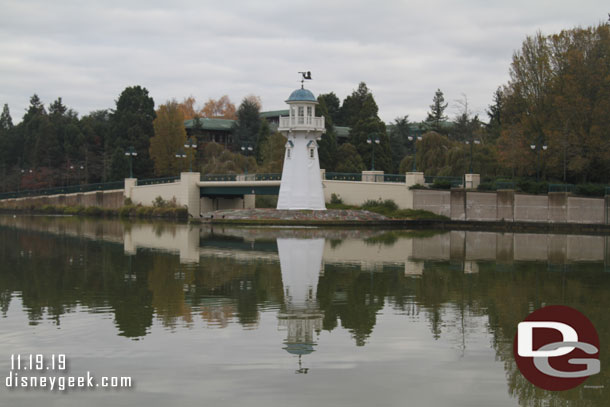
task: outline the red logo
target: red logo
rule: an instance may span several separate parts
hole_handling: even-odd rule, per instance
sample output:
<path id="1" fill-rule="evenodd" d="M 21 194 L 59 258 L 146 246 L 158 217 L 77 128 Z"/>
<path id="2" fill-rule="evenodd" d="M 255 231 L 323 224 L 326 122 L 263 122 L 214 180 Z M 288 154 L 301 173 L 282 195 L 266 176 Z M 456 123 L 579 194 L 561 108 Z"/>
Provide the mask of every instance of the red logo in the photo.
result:
<path id="1" fill-rule="evenodd" d="M 599 373 L 600 369 L 599 356 L 599 340 L 598 335 L 592 323 L 580 312 L 570 307 L 557 305 L 539 309 L 528 315 L 523 322 L 519 323 L 513 346 L 514 356 L 518 367 L 523 375 L 533 384 L 544 389 L 554 391 L 561 391 L 573 388 L 584 382 L 589 376 Z"/>

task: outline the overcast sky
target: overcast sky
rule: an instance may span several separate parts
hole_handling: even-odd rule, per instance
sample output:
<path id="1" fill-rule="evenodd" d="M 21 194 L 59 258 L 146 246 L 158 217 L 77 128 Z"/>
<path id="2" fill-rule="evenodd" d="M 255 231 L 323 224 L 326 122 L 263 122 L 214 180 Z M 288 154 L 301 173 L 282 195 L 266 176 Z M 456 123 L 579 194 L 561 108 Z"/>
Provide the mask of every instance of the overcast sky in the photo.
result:
<path id="1" fill-rule="evenodd" d="M 37 93 L 46 105 L 59 97 L 81 115 L 100 109 L 113 108 L 118 95 L 126 86 L 139 85 L 146 87 L 158 106 L 171 98 L 179 99 L 192 95 L 201 103 L 227 94 L 236 105 L 248 94 L 260 95 L 264 110 L 284 109 L 284 99 L 299 85 L 298 71 L 310 70 L 314 80 L 305 85 L 316 94 L 334 91 L 342 101 L 361 81 L 367 82 L 379 106 L 379 115 L 386 123 L 407 114 L 411 120 L 424 120 L 436 88 L 440 88 L 450 104 L 448 112 L 452 118 L 457 112 L 456 101 L 466 95 L 473 111 L 486 118 L 485 111 L 496 88 L 507 81 L 511 57 L 527 35 L 556 33 L 563 29 L 597 24 L 606 20 L 610 8 L 607 1 L 520 0 L 504 1 L 483 0 L 439 1 L 340 0 L 276 1 L 130 0 L 0 0 L 0 104 L 8 103 L 15 123 L 20 120 L 32 94 Z"/>

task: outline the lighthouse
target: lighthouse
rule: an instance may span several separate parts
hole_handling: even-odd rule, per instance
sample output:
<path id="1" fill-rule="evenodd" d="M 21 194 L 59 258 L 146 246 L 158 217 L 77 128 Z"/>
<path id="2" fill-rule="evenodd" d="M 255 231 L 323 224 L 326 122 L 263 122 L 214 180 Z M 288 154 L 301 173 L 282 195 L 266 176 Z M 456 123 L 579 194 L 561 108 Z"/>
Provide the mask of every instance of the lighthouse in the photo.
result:
<path id="1" fill-rule="evenodd" d="M 284 163 L 278 200 L 277 209 L 296 210 L 300 209 L 315 210 L 326 210 L 325 205 L 318 153 L 318 142 L 325 130 L 324 117 L 315 117 L 315 110 L 317 101 L 313 93 L 302 87 L 292 92 L 286 102 L 289 106 L 289 117 L 281 117 L 278 129 L 286 138 Z"/>

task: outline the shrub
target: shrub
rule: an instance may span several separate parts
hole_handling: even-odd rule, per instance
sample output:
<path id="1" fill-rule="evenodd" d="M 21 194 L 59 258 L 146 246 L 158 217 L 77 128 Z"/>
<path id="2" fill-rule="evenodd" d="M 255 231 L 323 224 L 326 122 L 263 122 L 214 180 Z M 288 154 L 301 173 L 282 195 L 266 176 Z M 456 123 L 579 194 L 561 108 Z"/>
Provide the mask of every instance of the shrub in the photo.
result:
<path id="1" fill-rule="evenodd" d="M 186 207 L 178 207 L 180 208 L 175 208 L 174 211 L 175 217 L 178 219 L 188 219 L 189 216 L 188 211 Z"/>
<path id="2" fill-rule="evenodd" d="M 277 201 L 278 197 L 277 196 L 267 195 L 256 195 L 255 198 L 255 207 L 258 208 L 276 208 L 277 206 Z"/>
<path id="3" fill-rule="evenodd" d="M 491 191 L 496 190 L 496 187 L 494 183 L 492 182 L 483 182 L 478 185 L 477 190 L 482 191 Z"/>
<path id="4" fill-rule="evenodd" d="M 133 202 L 131 198 L 128 197 L 124 199 L 124 204 L 122 205 L 127 206 L 132 206 L 133 204 Z"/>
<path id="5" fill-rule="evenodd" d="M 154 208 L 176 208 L 177 206 L 176 198 L 174 197 L 170 200 L 164 200 L 161 196 L 157 196 L 153 202 L 152 203 Z"/>
<path id="6" fill-rule="evenodd" d="M 141 218 L 143 217 L 150 216 L 150 213 L 152 213 L 152 208 L 146 207 L 140 206 L 142 207 L 137 207 L 135 210 L 135 214 L 136 216 Z"/>
<path id="7" fill-rule="evenodd" d="M 432 185 L 431 188 L 436 189 L 451 189 L 451 182 L 447 180 L 444 180 L 436 179 Z"/>
<path id="8" fill-rule="evenodd" d="M 157 196 L 153 201 L 152 203 L 154 208 L 163 208 L 167 206 L 167 201 L 164 200 L 161 196 Z"/>
<path id="9" fill-rule="evenodd" d="M 530 179 L 523 179 L 517 182 L 517 186 L 521 191 L 532 194 L 546 194 L 548 191 L 548 183 L 545 181 L 541 182 L 537 182 Z"/>
<path id="10" fill-rule="evenodd" d="M 420 190 L 429 189 L 424 185 L 420 184 L 416 184 L 409 187 L 410 190 Z"/>
<path id="11" fill-rule="evenodd" d="M 382 200 L 381 199 L 377 201 L 373 200 L 367 200 L 361 207 L 362 209 L 381 214 L 385 216 L 391 216 L 392 212 L 396 211 L 398 209 L 398 205 L 394 201 L 390 199 Z"/>
<path id="12" fill-rule="evenodd" d="M 83 206 L 76 206 L 74 207 L 68 207 L 64 208 L 63 213 L 69 215 L 79 215 L 83 213 L 85 209 Z"/>
<path id="13" fill-rule="evenodd" d="M 575 187 L 574 192 L 576 195 L 596 197 L 601 197 L 605 196 L 605 185 L 595 184 L 580 184 Z"/>
<path id="14" fill-rule="evenodd" d="M 120 208 L 118 212 L 120 217 L 128 217 L 133 215 L 131 214 L 135 214 L 135 207 L 133 206 L 124 206 Z"/>
<path id="15" fill-rule="evenodd" d="M 330 204 L 342 204 L 344 203 L 341 197 L 338 195 L 334 193 L 331 194 Z"/>
<path id="16" fill-rule="evenodd" d="M 90 206 L 92 207 L 88 207 L 84 210 L 84 214 L 88 216 L 99 216 L 103 215 L 103 211 L 101 208 L 94 206 Z"/>
<path id="17" fill-rule="evenodd" d="M 368 200 L 362 205 L 362 209 L 366 209 L 376 207 L 380 207 L 386 209 L 390 211 L 398 210 L 398 206 L 393 200 L 389 199 L 383 200 L 383 202 L 380 198 L 378 201 L 372 200 Z"/>
<path id="18" fill-rule="evenodd" d="M 46 214 L 50 214 L 57 213 L 58 211 L 58 210 L 55 206 L 51 205 L 43 205 L 40 209 L 41 212 Z"/>

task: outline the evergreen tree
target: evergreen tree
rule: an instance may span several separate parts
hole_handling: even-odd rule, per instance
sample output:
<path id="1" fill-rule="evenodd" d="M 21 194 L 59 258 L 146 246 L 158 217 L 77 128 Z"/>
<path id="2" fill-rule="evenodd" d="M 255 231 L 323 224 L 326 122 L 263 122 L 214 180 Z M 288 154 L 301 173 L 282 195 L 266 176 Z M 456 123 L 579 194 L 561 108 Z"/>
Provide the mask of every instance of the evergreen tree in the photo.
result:
<path id="1" fill-rule="evenodd" d="M 445 101 L 443 93 L 440 89 L 437 89 L 433 98 L 433 103 L 430 107 L 430 111 L 428 114 L 426 121 L 430 126 L 432 130 L 437 132 L 441 132 L 442 128 L 442 122 L 446 121 L 447 117 L 444 113 L 448 105 Z"/>
<path id="2" fill-rule="evenodd" d="M 106 154 L 105 147 L 112 131 L 111 116 L 109 110 L 99 110 L 82 117 L 79 124 L 84 140 L 84 156 L 85 178 L 87 182 L 102 182 L 107 180 L 108 173 L 110 154 Z"/>
<path id="3" fill-rule="evenodd" d="M 367 169 L 371 168 L 372 162 L 373 148 L 375 149 L 374 154 L 374 164 L 375 170 L 381 170 L 391 174 L 392 166 L 392 160 L 388 136 L 386 132 L 386 125 L 378 118 L 374 117 L 370 117 L 359 121 L 352 128 L 350 132 L 350 142 L 355 146 L 363 160 Z M 369 138 L 373 140 L 378 137 L 381 142 L 378 144 L 373 142 L 369 143 L 367 141 Z"/>
<path id="4" fill-rule="evenodd" d="M 12 152 L 11 138 L 13 130 L 13 124 L 8 105 L 4 104 L 2 112 L 0 115 L 0 174 L 1 180 L 0 186 L 3 192 L 7 190 L 7 174 L 10 164 L 10 159 Z"/>
<path id="5" fill-rule="evenodd" d="M 328 110 L 326 102 L 329 97 L 318 96 L 318 101 L 317 112 L 325 118 L 325 132 L 322 136 L 318 144 L 319 146 L 318 150 L 320 165 L 321 168 L 326 169 L 326 171 L 334 171 L 337 150 L 336 133 L 334 128 L 332 116 Z M 329 94 L 334 96 L 333 93 Z"/>
<path id="6" fill-rule="evenodd" d="M 378 107 L 374 99 L 372 94 L 365 83 L 361 82 L 358 87 L 358 89 L 352 92 L 352 94 L 346 97 L 340 109 L 339 116 L 339 121 L 335 124 L 342 126 L 354 127 L 358 121 L 370 118 L 377 118 L 378 111 Z"/>
<path id="7" fill-rule="evenodd" d="M 337 162 L 335 168 L 336 172 L 349 173 L 358 173 L 364 170 L 365 168 L 362 158 L 353 144 L 349 143 L 345 143 L 338 147 L 337 154 Z"/>
<path id="8" fill-rule="evenodd" d="M 389 131 L 389 142 L 392 160 L 392 172 L 398 174 L 400 164 L 404 157 L 408 155 L 412 143 L 407 139 L 410 133 L 408 115 L 397 118 L 395 120 Z"/>
<path id="9" fill-rule="evenodd" d="M 0 115 L 0 131 L 8 131 L 12 129 L 13 128 L 13 124 L 9 109 L 8 104 L 4 104 L 2 112 Z"/>
<path id="10" fill-rule="evenodd" d="M 240 105 L 237 111 L 237 119 L 233 126 L 232 130 L 234 146 L 238 150 L 246 144 L 256 148 L 257 137 L 261 126 L 261 122 L 259 105 L 251 98 L 245 98 Z"/>
<path id="11" fill-rule="evenodd" d="M 139 86 L 134 86 L 124 89 L 116 103 L 116 108 L 112 115 L 112 126 L 113 130 L 108 140 L 107 151 L 112 153 L 110 173 L 113 175 L 112 179 L 116 180 L 126 177 L 128 172 L 124 172 L 119 176 L 121 168 L 112 168 L 113 163 L 120 163 L 115 158 L 117 148 L 124 152 L 128 147 L 133 146 L 139 155 L 133 160 L 133 167 L 134 177 L 141 178 L 152 177 L 154 173 L 154 164 L 149 154 L 150 140 L 154 135 L 153 121 L 156 116 L 154 108 L 154 100 L 150 97 L 147 89 Z"/>
<path id="12" fill-rule="evenodd" d="M 502 91 L 499 86 L 494 93 L 493 98 L 493 104 L 488 106 L 487 114 L 489 119 L 489 123 L 487 129 L 487 133 L 491 140 L 495 140 L 499 138 L 502 128 L 502 120 L 501 116 L 502 106 Z"/>
<path id="13" fill-rule="evenodd" d="M 320 104 L 324 102 L 328 115 L 332 119 L 332 123 L 335 124 L 339 123 L 340 109 L 340 101 L 334 92 L 331 92 L 327 94 L 322 94 L 318 96 L 318 101 Z"/>
<path id="14" fill-rule="evenodd" d="M 261 120 L 261 125 L 258 132 L 256 144 L 255 149 L 255 154 L 256 160 L 259 165 L 262 164 L 264 159 L 263 154 L 263 147 L 270 136 L 271 132 L 270 126 L 267 120 Z"/>
<path id="15" fill-rule="evenodd" d="M 375 150 L 375 169 L 390 172 L 392 168 L 392 161 L 389 146 L 389 139 L 386 133 L 386 129 L 385 125 L 378 116 L 378 107 L 372 94 L 364 82 L 360 82 L 358 89 L 348 96 L 347 96 L 343 103 L 340 116 L 343 124 L 351 127 L 350 136 L 350 143 L 353 144 L 364 161 L 367 168 L 371 165 L 373 147 Z M 367 138 L 379 138 L 380 143 L 375 145 L 367 143 Z"/>

